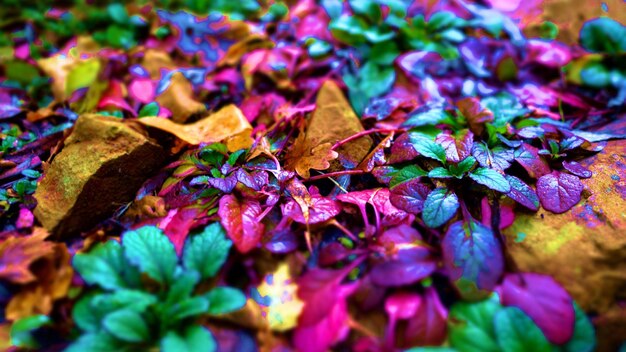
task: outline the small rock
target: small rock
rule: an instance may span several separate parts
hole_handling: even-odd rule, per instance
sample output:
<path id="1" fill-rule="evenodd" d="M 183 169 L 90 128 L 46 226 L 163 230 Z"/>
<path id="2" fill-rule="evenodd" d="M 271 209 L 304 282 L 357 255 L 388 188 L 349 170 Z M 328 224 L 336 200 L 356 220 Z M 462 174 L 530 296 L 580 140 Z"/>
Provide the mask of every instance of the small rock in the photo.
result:
<path id="1" fill-rule="evenodd" d="M 133 200 L 136 192 L 145 180 L 165 162 L 166 154 L 162 148 L 143 134 L 120 119 L 92 114 L 79 116 L 71 135 L 66 139 L 64 148 L 54 159 L 44 174 L 34 195 L 38 203 L 34 211 L 36 217 L 49 232 L 59 239 L 88 230 L 111 215 L 120 206 Z"/>

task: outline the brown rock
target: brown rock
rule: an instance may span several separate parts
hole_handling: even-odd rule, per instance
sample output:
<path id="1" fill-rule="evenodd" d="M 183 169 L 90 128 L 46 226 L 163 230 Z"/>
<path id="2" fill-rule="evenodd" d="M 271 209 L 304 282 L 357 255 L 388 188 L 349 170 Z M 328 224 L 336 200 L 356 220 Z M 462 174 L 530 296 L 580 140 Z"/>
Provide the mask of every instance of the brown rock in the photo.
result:
<path id="1" fill-rule="evenodd" d="M 72 133 L 65 142 L 64 148 L 55 158 L 44 174 L 34 195 L 38 203 L 34 213 L 38 220 L 56 237 L 66 237 L 89 229 L 112 214 L 117 208 L 133 199 L 137 190 L 148 177 L 162 165 L 165 160 L 165 154 L 162 148 L 138 131 L 116 118 L 91 114 L 79 116 Z"/>
<path id="2" fill-rule="evenodd" d="M 624 209 L 626 197 L 626 144 L 622 141 L 609 142 L 604 151 L 593 157 L 581 162 L 593 172 L 593 178 L 582 180 L 585 186 L 582 201 L 571 210 L 563 214 L 553 214 L 541 208 L 536 214 L 518 214 L 513 225 L 505 231 L 508 250 L 521 271 L 527 271 L 547 274 L 552 276 L 561 283 L 585 311 L 601 314 L 615 305 L 617 301 L 626 298 L 626 213 Z"/>

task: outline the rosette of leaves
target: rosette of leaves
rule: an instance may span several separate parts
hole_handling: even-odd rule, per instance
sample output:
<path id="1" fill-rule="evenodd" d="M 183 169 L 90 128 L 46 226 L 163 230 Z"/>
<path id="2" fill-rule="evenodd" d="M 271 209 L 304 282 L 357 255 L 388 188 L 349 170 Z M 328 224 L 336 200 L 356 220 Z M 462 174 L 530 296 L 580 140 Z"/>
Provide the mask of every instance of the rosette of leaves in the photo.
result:
<path id="1" fill-rule="evenodd" d="M 596 89 L 609 89 L 616 92 L 607 104 L 611 106 L 618 106 L 626 102 L 626 64 L 624 59 L 626 55 L 626 26 L 610 18 L 604 17 L 588 21 L 581 29 L 579 41 L 582 47 L 593 54 L 583 57 L 569 66 L 569 77 L 576 82 Z"/>
<path id="2" fill-rule="evenodd" d="M 225 314 L 238 310 L 244 306 L 247 297 L 239 290 L 229 287 L 215 287 L 207 291 L 208 281 L 215 276 L 225 261 L 232 243 L 225 236 L 223 229 L 217 222 L 206 227 L 202 232 L 187 238 L 181 257 L 177 256 L 173 245 L 161 230 L 153 226 L 146 226 L 124 233 L 120 243 L 113 240 L 98 245 L 88 253 L 77 254 L 73 261 L 73 266 L 89 286 L 85 294 L 74 306 L 73 317 L 81 335 L 66 351 L 83 351 L 106 350 L 130 351 L 145 350 L 159 346 L 162 351 L 211 351 L 216 349 L 216 343 L 210 332 L 200 324 L 200 318 Z"/>

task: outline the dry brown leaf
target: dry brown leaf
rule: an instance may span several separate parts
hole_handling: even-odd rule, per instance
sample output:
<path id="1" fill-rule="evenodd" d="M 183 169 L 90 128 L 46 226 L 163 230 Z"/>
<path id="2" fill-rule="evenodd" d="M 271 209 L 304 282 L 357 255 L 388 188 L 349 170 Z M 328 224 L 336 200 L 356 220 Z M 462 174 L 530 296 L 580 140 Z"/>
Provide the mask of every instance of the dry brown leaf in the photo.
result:
<path id="1" fill-rule="evenodd" d="M 248 53 L 258 49 L 266 49 L 273 48 L 275 44 L 265 35 L 258 33 L 254 33 L 232 45 L 228 50 L 223 58 L 219 61 L 219 66 L 234 66 L 240 63 L 242 57 Z"/>
<path id="2" fill-rule="evenodd" d="M 252 143 L 250 136 L 252 130 L 251 126 L 241 111 L 235 105 L 231 104 L 212 114 L 205 118 L 194 123 L 185 125 L 176 123 L 168 119 L 155 117 L 140 118 L 138 121 L 147 126 L 156 128 L 172 134 L 184 141 L 192 145 L 198 145 L 202 143 L 211 143 L 220 142 L 236 136 L 236 140 L 226 146 L 239 149 L 249 147 Z"/>
<path id="3" fill-rule="evenodd" d="M 205 105 L 195 100 L 192 86 L 190 82 L 185 78 L 183 74 L 179 72 L 175 72 L 171 77 L 169 85 L 161 95 L 157 96 L 156 101 L 162 106 L 172 112 L 172 120 L 179 123 L 183 123 L 187 121 L 191 115 L 202 113 L 206 111 Z"/>
<path id="4" fill-rule="evenodd" d="M 30 316 L 34 314 L 49 314 L 52 310 L 55 301 L 66 296 L 72 281 L 73 271 L 71 264 L 71 256 L 65 244 L 61 243 L 53 243 L 53 251 L 33 264 L 32 271 L 36 280 L 23 286 L 12 298 L 7 305 L 5 314 L 7 319 L 11 320 L 15 320 Z"/>
<path id="5" fill-rule="evenodd" d="M 40 229 L 30 236 L 26 237 L 9 237 L 0 244 L 0 278 L 18 284 L 24 284 L 34 281 L 36 278 L 30 270 L 30 265 L 37 260 L 52 253 L 55 245 L 53 242 L 46 242 L 45 240 L 49 235 L 47 231 Z"/>
<path id="6" fill-rule="evenodd" d="M 324 83 L 317 96 L 316 104 L 316 108 L 307 124 L 306 135 L 306 140 L 309 146 L 315 147 L 322 144 L 327 143 L 334 144 L 339 141 L 354 135 L 364 130 L 360 120 L 355 113 L 339 87 L 334 81 L 330 80 Z M 353 167 L 360 163 L 369 152 L 373 143 L 372 139 L 368 136 L 364 136 L 347 143 L 336 149 L 340 160 L 344 167 Z"/>
<path id="7" fill-rule="evenodd" d="M 327 170 L 330 166 L 330 161 L 335 159 L 338 157 L 338 153 L 332 150 L 332 143 L 325 143 L 312 147 L 307 140 L 305 136 L 301 133 L 295 141 L 289 153 L 285 159 L 285 169 L 295 171 L 302 177 L 306 179 L 310 177 L 310 169 L 321 170 Z"/>
<path id="8" fill-rule="evenodd" d="M 147 49 L 144 54 L 144 56 L 141 65 L 147 70 L 149 74 L 151 79 L 156 80 L 161 79 L 161 70 L 173 70 L 177 68 L 171 58 L 169 54 L 163 51 L 154 49 Z"/>

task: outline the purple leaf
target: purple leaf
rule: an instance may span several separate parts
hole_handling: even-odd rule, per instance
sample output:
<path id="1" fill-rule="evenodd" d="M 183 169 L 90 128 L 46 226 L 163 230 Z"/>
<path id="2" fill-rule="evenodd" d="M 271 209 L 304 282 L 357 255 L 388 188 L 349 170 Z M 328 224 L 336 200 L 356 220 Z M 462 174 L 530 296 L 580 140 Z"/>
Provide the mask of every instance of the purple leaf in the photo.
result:
<path id="1" fill-rule="evenodd" d="M 440 300 L 436 290 L 432 287 L 426 288 L 420 308 L 414 316 L 410 318 L 404 332 L 404 345 L 409 346 L 436 346 L 442 344 L 446 337 L 447 329 L 447 321 L 448 311 Z"/>
<path id="2" fill-rule="evenodd" d="M 389 163 L 392 164 L 411 160 L 418 156 L 417 151 L 413 147 L 409 134 L 410 133 L 404 133 L 397 138 L 394 142 L 391 147 L 391 151 L 389 159 Z"/>
<path id="3" fill-rule="evenodd" d="M 574 175 L 575 175 L 581 178 L 589 178 L 592 176 L 592 172 L 577 162 L 573 161 L 563 161 L 562 166 L 568 171 Z"/>
<path id="4" fill-rule="evenodd" d="M 233 242 L 238 250 L 242 253 L 246 253 L 255 248 L 260 241 L 264 230 L 264 226 L 257 218 L 261 212 L 261 207 L 258 201 L 248 199 L 241 201 L 233 195 L 223 195 L 219 202 L 218 214 L 220 218 L 220 222 L 226 231 L 228 236 Z"/>
<path id="5" fill-rule="evenodd" d="M 395 339 L 395 329 L 398 320 L 405 320 L 410 318 L 416 314 L 422 303 L 422 298 L 420 295 L 413 293 L 397 292 L 388 297 L 385 302 L 385 310 L 389 318 L 385 335 L 385 345 L 388 349 L 393 350 Z"/>
<path id="6" fill-rule="evenodd" d="M 534 178 L 538 178 L 549 173 L 551 171 L 549 166 L 545 160 L 539 156 L 538 149 L 528 144 L 524 143 L 522 147 L 515 152 L 515 159 L 528 173 L 530 177 Z"/>
<path id="7" fill-rule="evenodd" d="M 562 213 L 570 209 L 580 201 L 582 191 L 584 187 L 578 177 L 569 174 L 556 172 L 542 176 L 537 182 L 537 193 L 543 207 L 548 210 L 555 213 Z"/>
<path id="8" fill-rule="evenodd" d="M 379 238 L 379 242 L 386 252 L 381 263 L 374 265 L 370 273 L 370 277 L 375 284 L 383 286 L 399 286 L 412 284 L 427 277 L 434 272 L 437 266 L 435 261 L 431 256 L 430 250 L 425 246 L 421 237 L 418 231 L 408 225 L 400 225 L 384 232 Z"/>
<path id="9" fill-rule="evenodd" d="M 409 213 L 418 214 L 422 211 L 426 197 L 430 191 L 430 188 L 416 179 L 401 184 L 391 189 L 390 200 L 392 205 Z"/>
<path id="10" fill-rule="evenodd" d="M 512 273 L 506 275 L 499 289 L 502 305 L 518 307 L 532 319 L 542 331 L 550 342 L 557 344 L 562 344 L 566 342 L 572 337 L 574 329 L 575 315 L 572 299 L 566 291 L 551 277 L 544 275 L 532 273 Z"/>
<path id="11" fill-rule="evenodd" d="M 21 111 L 22 110 L 18 108 L 13 105 L 9 104 L 0 103 L 0 119 L 4 119 L 13 117 Z"/>
<path id="12" fill-rule="evenodd" d="M 513 152 L 511 150 L 505 149 L 501 147 L 496 147 L 490 150 L 486 144 L 482 143 L 476 143 L 473 148 L 473 155 L 481 166 L 491 168 L 499 171 L 503 171 L 510 167 L 511 162 L 514 158 Z"/>
<path id="13" fill-rule="evenodd" d="M 524 206 L 534 211 L 538 210 L 539 206 L 539 199 L 537 195 L 533 189 L 517 177 L 509 175 L 505 175 L 506 180 L 510 183 L 511 189 L 507 194 L 507 196 Z"/>
<path id="14" fill-rule="evenodd" d="M 504 261 L 500 244 L 491 230 L 478 222 L 470 220 L 470 222 L 458 221 L 450 225 L 442 242 L 442 248 L 444 264 L 452 280 L 463 279 L 476 284 L 477 288 L 484 290 L 493 290 L 504 271 Z"/>

